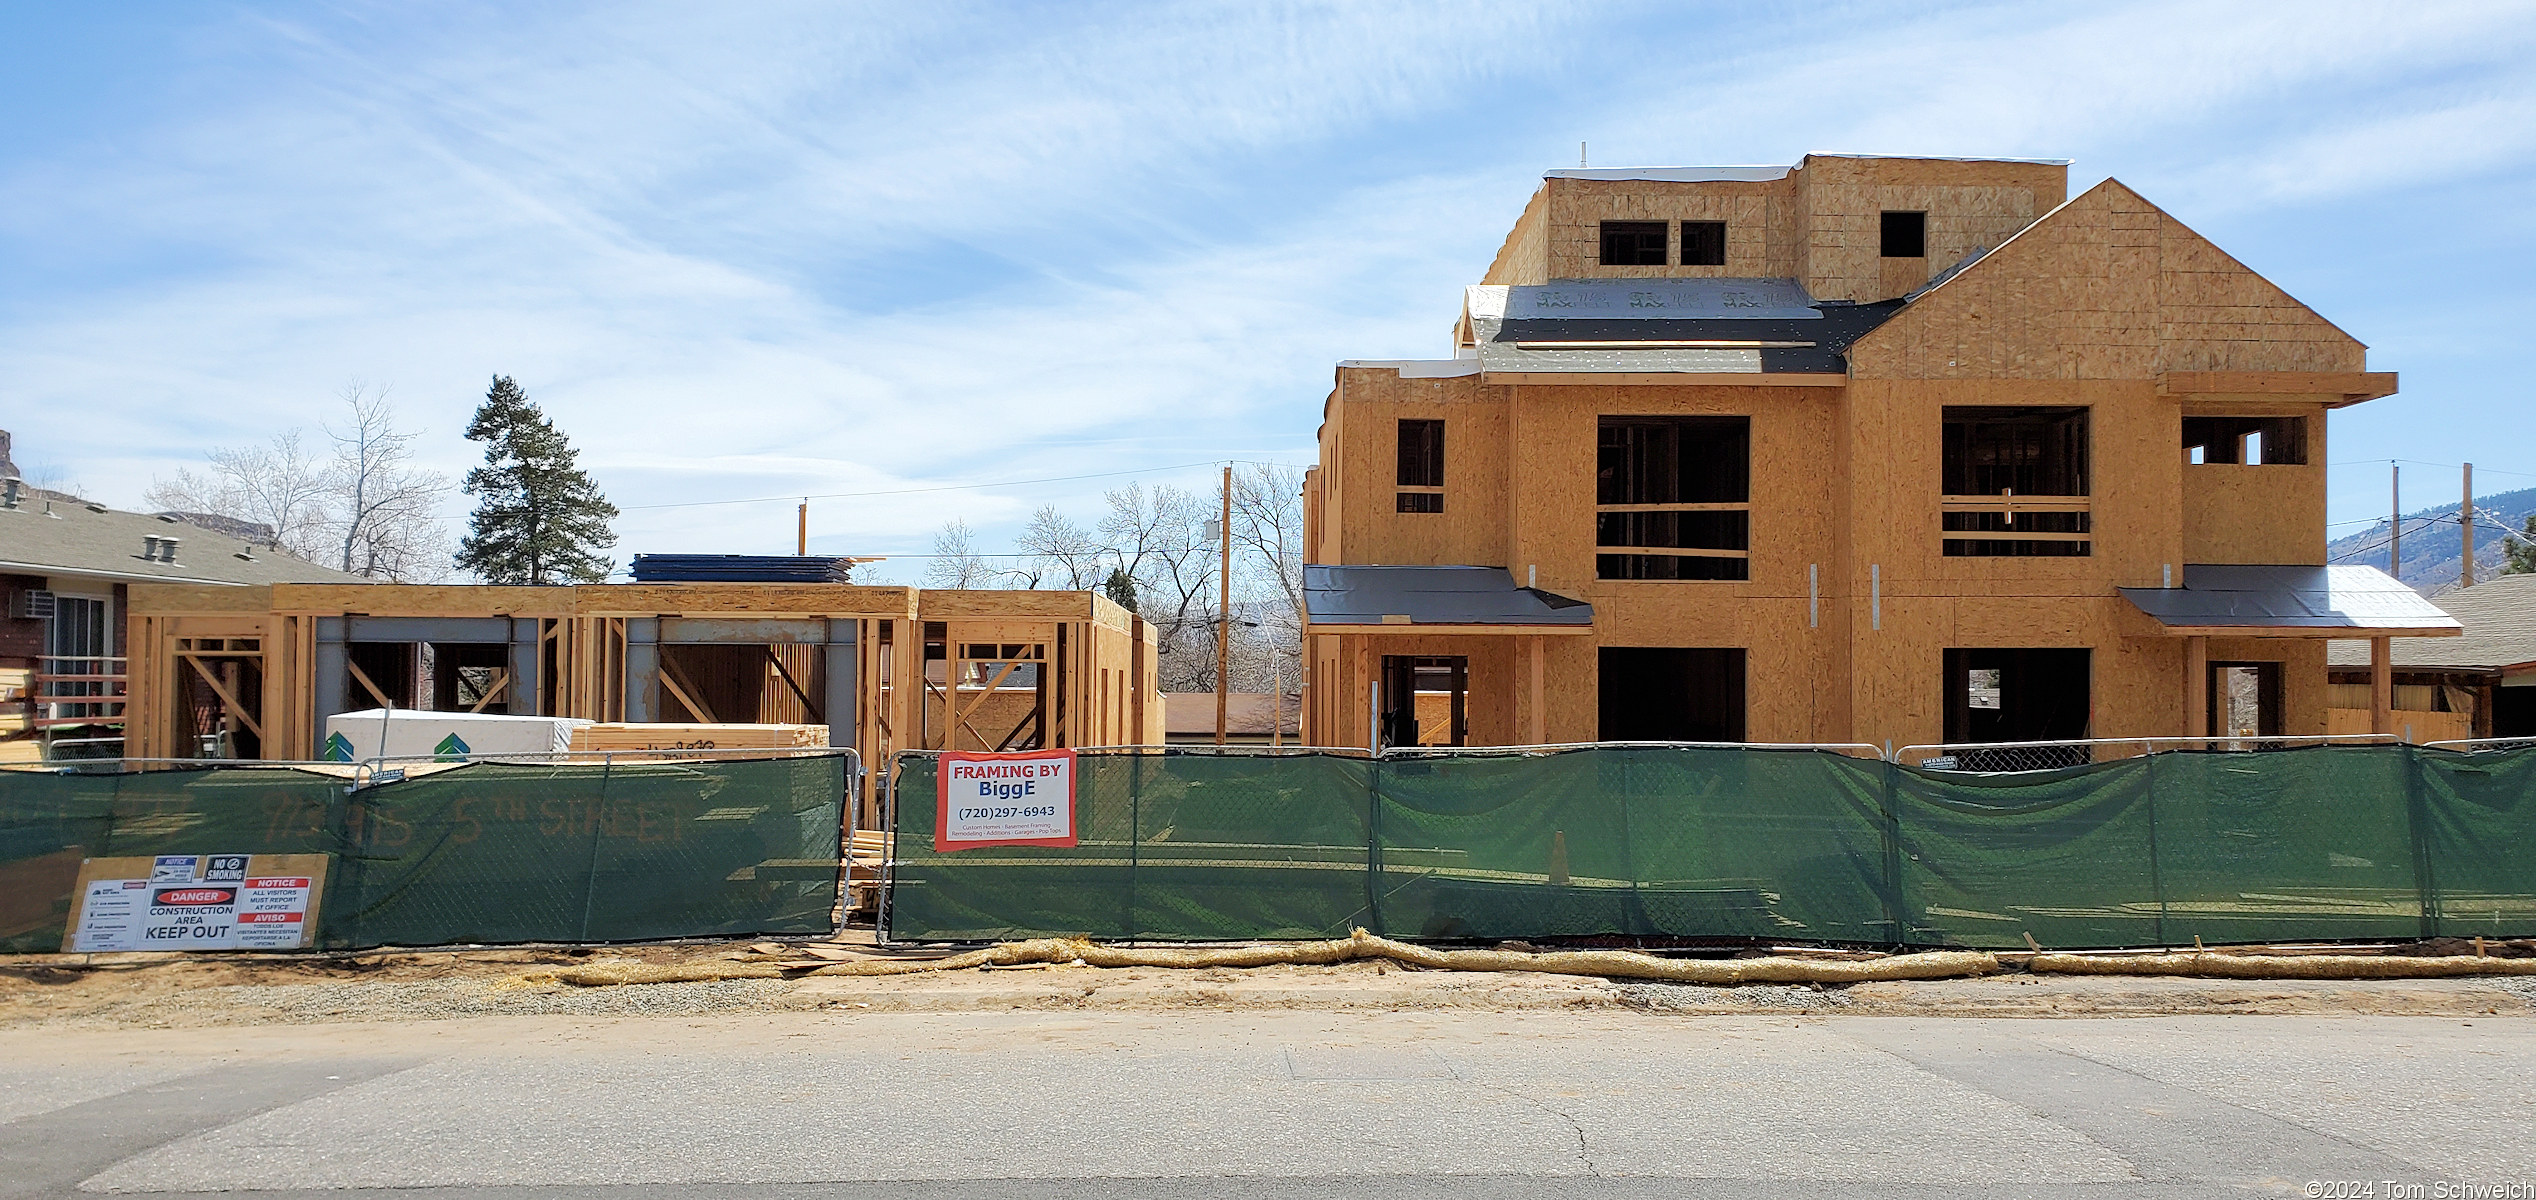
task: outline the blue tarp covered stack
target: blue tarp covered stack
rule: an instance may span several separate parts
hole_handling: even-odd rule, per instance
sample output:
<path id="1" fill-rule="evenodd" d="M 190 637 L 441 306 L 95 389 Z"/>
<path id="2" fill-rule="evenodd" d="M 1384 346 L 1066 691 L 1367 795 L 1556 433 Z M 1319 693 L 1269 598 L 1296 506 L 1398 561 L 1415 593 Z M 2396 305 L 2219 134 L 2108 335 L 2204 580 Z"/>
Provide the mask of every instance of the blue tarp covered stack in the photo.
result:
<path id="1" fill-rule="evenodd" d="M 785 583 L 848 583 L 853 560 L 846 558 L 719 554 L 636 554 L 630 567 L 635 583 L 730 582 Z"/>

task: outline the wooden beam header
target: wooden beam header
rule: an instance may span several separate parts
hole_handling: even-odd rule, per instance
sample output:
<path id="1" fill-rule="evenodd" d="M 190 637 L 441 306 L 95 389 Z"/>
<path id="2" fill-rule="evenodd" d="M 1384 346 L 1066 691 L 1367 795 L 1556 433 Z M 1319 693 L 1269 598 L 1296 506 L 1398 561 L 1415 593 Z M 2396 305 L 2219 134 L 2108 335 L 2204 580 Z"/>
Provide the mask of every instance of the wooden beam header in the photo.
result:
<path id="1" fill-rule="evenodd" d="M 2396 372 L 2300 372 L 2244 371 L 2199 372 L 2169 371 L 2160 373 L 2157 380 L 2158 393 L 2169 396 L 2217 394 L 2250 395 L 2284 395 L 2341 397 L 2327 402 L 2335 407 L 2393 395 L 2399 389 Z"/>

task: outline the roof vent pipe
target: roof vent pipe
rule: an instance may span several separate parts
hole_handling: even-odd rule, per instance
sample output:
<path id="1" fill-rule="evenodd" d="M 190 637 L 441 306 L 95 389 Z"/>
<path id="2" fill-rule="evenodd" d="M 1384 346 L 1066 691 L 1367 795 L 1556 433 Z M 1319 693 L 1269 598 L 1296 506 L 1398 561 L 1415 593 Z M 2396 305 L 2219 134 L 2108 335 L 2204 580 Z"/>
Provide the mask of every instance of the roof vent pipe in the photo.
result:
<path id="1" fill-rule="evenodd" d="M 160 561 L 172 564 L 176 562 L 178 547 L 181 539 L 174 537 L 163 537 L 159 539 L 161 547 L 161 554 Z"/>
<path id="2" fill-rule="evenodd" d="M 162 539 L 157 535 L 144 535 L 144 549 L 141 557 L 146 561 L 156 561 L 158 557 L 160 544 Z"/>
<path id="3" fill-rule="evenodd" d="M 0 506 L 13 510 L 19 508 L 24 481 L 19 476 L 11 475 L 0 479 Z"/>

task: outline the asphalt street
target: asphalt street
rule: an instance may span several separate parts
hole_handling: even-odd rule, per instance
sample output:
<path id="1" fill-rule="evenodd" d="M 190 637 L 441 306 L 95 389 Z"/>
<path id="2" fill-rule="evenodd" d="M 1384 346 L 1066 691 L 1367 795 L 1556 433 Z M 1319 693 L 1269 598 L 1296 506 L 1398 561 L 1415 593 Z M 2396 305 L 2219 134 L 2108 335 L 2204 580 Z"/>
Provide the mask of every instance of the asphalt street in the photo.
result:
<path id="1" fill-rule="evenodd" d="M 2185 1017 L 2114 1020 L 1678 1016 L 1626 1013 L 1190 1013 L 790 1013 L 621 1019 L 541 1017 L 199 1029 L 21 1029 L 0 1033 L 0 1200 L 104 1192 L 305 1194 L 351 1188 L 436 1189 L 435 1196 L 706 1197 L 1362 1197 L 2536 1195 L 2536 1019 Z"/>

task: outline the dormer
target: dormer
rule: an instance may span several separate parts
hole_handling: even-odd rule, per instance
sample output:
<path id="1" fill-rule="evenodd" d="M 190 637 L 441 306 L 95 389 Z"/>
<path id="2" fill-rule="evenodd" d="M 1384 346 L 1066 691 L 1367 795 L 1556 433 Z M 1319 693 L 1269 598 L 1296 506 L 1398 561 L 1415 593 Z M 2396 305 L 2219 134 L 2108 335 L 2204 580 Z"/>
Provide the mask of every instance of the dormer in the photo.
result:
<path id="1" fill-rule="evenodd" d="M 1552 281 L 1672 278 L 1794 278 L 1815 300 L 1881 301 L 1900 297 L 2003 242 L 2061 203 L 2067 193 L 2067 160 L 1912 158 L 1813 154 L 1795 165 L 1550 170 L 1481 282 L 1502 285 L 1537 285 Z"/>

